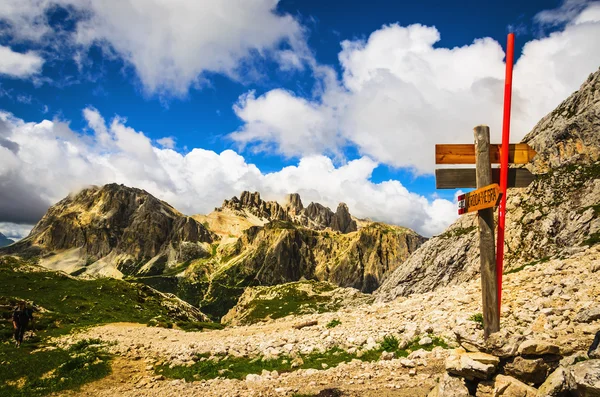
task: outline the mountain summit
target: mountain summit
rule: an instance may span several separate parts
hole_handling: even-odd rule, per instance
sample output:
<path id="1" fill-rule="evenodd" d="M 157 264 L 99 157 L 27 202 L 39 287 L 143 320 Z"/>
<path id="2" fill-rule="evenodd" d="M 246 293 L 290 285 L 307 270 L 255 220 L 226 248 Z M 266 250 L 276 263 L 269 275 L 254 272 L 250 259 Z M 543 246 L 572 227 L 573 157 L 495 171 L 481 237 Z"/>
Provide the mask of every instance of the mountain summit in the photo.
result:
<path id="1" fill-rule="evenodd" d="M 101 187 L 94 186 L 69 196 L 50 208 L 46 214 L 33 229 L 28 237 L 5 249 L 5 252 L 43 256 L 42 264 L 52 268 L 60 265 L 61 270 L 80 273 L 109 275 L 118 277 L 139 272 L 157 272 L 177 263 L 207 255 L 207 247 L 216 237 L 197 221 L 182 214 L 166 203 L 157 199 L 145 191 L 116 184 L 109 184 Z"/>

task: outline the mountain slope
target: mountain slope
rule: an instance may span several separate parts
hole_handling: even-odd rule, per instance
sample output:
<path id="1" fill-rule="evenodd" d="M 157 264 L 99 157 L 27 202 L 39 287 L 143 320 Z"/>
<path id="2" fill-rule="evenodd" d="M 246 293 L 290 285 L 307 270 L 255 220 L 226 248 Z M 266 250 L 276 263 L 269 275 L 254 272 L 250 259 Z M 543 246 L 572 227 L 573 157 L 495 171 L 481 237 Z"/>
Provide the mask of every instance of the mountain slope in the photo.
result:
<path id="1" fill-rule="evenodd" d="M 4 235 L 1 232 L 0 235 L 0 247 L 8 246 L 9 245 L 14 243 L 14 240 L 8 238 Z"/>
<path id="2" fill-rule="evenodd" d="M 541 120 L 523 141 L 529 143 L 538 153 L 533 162 L 526 166 L 539 176 L 529 187 L 520 189 L 509 189 L 507 199 L 505 265 L 506 271 L 554 257 L 569 257 L 600 241 L 600 165 L 597 161 L 600 153 L 600 70 L 586 80 L 579 90 L 567 99 L 555 110 Z M 476 214 L 462 215 L 446 232 L 429 240 L 390 275 L 376 293 L 379 300 L 387 300 L 417 292 L 427 292 L 444 285 L 452 285 L 471 279 L 479 273 L 479 238 L 476 226 Z"/>
<path id="3" fill-rule="evenodd" d="M 208 245 L 216 237 L 203 226 L 193 219 L 183 215 L 168 205 L 142 190 L 115 184 L 110 184 L 102 187 L 91 187 L 64 199 L 52 207 L 26 238 L 0 252 L 43 256 L 42 265 L 72 273 L 120 277 L 124 275 L 138 273 L 158 273 L 178 263 L 207 255 Z"/>
<path id="4" fill-rule="evenodd" d="M 360 228 L 345 204 L 341 203 L 335 212 L 317 203 L 312 203 L 305 208 L 298 194 L 288 195 L 285 205 L 272 201 L 263 201 L 258 193 L 243 192 L 240 197 L 227 200 L 211 214 L 188 217 L 142 190 L 112 184 L 101 187 L 91 187 L 64 199 L 52 207 L 26 238 L 11 246 L 0 249 L 0 254 L 18 254 L 25 257 L 40 257 L 39 265 L 84 277 L 105 276 L 143 282 L 161 291 L 173 293 L 215 317 L 220 317 L 236 304 L 247 286 L 272 285 L 308 279 L 327 281 L 343 287 L 351 287 L 370 293 L 426 239 L 408 229 L 360 220 Z"/>

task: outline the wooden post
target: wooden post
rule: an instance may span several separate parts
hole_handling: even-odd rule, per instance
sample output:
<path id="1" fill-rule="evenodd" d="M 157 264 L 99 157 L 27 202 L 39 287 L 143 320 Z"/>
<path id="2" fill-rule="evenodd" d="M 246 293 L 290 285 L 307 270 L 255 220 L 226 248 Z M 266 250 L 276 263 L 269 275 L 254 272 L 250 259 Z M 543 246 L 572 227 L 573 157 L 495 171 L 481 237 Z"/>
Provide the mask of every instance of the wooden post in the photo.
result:
<path id="1" fill-rule="evenodd" d="M 482 298 L 484 329 L 484 338 L 487 339 L 490 334 L 499 331 L 498 298 L 498 290 L 496 274 L 496 266 L 494 232 L 494 212 L 493 208 L 487 208 L 478 211 L 479 232 L 480 240 L 480 267 L 482 291 Z M 481 125 L 474 128 L 474 133 L 476 153 L 476 170 L 477 188 L 481 188 L 488 185 L 492 184 L 492 172 L 490 158 L 490 136 L 489 127 Z"/>

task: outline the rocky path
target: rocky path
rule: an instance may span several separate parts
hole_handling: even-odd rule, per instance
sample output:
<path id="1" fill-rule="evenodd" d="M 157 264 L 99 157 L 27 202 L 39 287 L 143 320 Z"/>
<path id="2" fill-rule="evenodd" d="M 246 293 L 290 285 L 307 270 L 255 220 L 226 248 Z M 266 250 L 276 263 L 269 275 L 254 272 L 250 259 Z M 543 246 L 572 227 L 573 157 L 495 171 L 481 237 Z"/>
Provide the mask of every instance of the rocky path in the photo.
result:
<path id="1" fill-rule="evenodd" d="M 345 309 L 335 312 L 281 319 L 251 326 L 231 327 L 224 330 L 190 333 L 172 329 L 152 328 L 135 324 L 112 324 L 94 328 L 58 340 L 62 344 L 70 344 L 84 338 L 96 338 L 115 343 L 108 349 L 127 362 L 132 362 L 130 380 L 124 382 L 105 379 L 85 387 L 78 395 L 89 395 L 90 389 L 98 396 L 111 395 L 136 396 L 144 395 L 252 396 L 290 395 L 297 392 L 315 393 L 328 388 L 339 388 L 353 395 L 425 396 L 444 372 L 444 362 L 450 351 L 436 348 L 430 353 L 421 350 L 413 353 L 414 368 L 404 367 L 399 359 L 366 363 L 357 360 L 324 370 L 300 370 L 279 374 L 264 373 L 247 380 L 216 380 L 188 382 L 156 378 L 152 369 L 155 362 L 165 362 L 177 365 L 189 365 L 197 354 L 206 353 L 216 356 L 276 357 L 282 355 L 306 354 L 316 349 L 323 350 L 336 346 L 350 352 L 373 349 L 385 335 L 395 335 L 401 342 L 428 335 L 444 338 L 451 347 L 466 346 L 475 349 L 482 339 L 482 332 L 477 323 L 468 319 L 474 314 L 481 312 L 479 279 L 471 282 L 443 288 L 432 293 L 415 295 L 390 302 Z M 504 281 L 504 299 L 500 350 L 515 349 L 525 341 L 548 342 L 558 346 L 563 357 L 588 348 L 600 324 L 600 247 L 579 253 L 568 259 L 535 264 L 513 274 L 506 275 Z M 318 320 L 318 325 L 297 330 L 292 326 L 308 320 Z M 325 325 L 337 318 L 341 324 L 329 330 Z M 129 368 L 117 359 L 116 368 Z"/>

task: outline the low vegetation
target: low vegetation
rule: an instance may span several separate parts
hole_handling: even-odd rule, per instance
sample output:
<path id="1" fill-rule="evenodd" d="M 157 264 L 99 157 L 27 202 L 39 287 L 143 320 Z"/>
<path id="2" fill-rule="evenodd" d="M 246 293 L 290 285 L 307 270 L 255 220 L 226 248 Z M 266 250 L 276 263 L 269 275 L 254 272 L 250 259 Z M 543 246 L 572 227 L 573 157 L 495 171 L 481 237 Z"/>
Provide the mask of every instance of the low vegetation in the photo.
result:
<path id="1" fill-rule="evenodd" d="M 511 274 L 519 272 L 525 269 L 525 268 L 534 266 L 541 263 L 545 263 L 549 261 L 551 257 L 543 257 L 543 258 L 536 260 L 530 262 L 521 266 L 505 271 L 504 274 Z"/>
<path id="2" fill-rule="evenodd" d="M 57 348 L 49 342 L 49 338 L 66 334 L 78 328 L 113 322 L 136 322 L 146 324 L 154 321 L 177 326 L 187 330 L 199 330 L 221 326 L 217 324 L 194 322 L 173 307 L 163 306 L 162 296 L 146 286 L 113 279 L 82 280 L 38 267 L 32 262 L 27 262 L 11 257 L 0 257 L 0 346 L 0 396 L 36 396 L 77 387 L 84 383 L 104 377 L 110 372 L 110 356 L 103 352 L 97 341 L 86 341 L 65 349 Z M 28 331 L 21 348 L 17 349 L 13 343 L 12 310 L 19 300 L 26 300 L 34 309 L 33 332 Z"/>
<path id="3" fill-rule="evenodd" d="M 0 395 L 6 397 L 22 397 L 41 396 L 60 391 L 76 388 L 86 383 L 102 378 L 110 373 L 110 356 L 104 352 L 97 340 L 81 341 L 67 349 L 37 349 L 38 342 L 25 341 L 19 350 L 11 343 L 0 344 L 0 362 L 2 366 L 0 373 Z"/>
<path id="4" fill-rule="evenodd" d="M 481 313 L 476 313 L 469 317 L 469 320 L 474 322 L 477 323 L 480 328 L 482 328 L 484 324 L 483 314 Z"/>
<path id="5" fill-rule="evenodd" d="M 338 347 L 334 347 L 323 352 L 317 351 L 307 354 L 300 354 L 294 357 L 284 355 L 277 358 L 254 357 L 256 358 L 227 356 L 222 358 L 212 357 L 208 354 L 198 355 L 196 363 L 190 366 L 173 366 L 167 363 L 155 367 L 155 372 L 168 378 L 183 379 L 188 381 L 213 379 L 219 377 L 231 379 L 244 379 L 249 374 L 260 374 L 263 370 L 276 371 L 280 373 L 289 372 L 299 369 L 314 369 L 321 370 L 325 368 L 335 367 L 340 364 L 355 359 L 367 362 L 379 360 L 383 351 L 394 353 L 396 357 L 406 357 L 413 351 L 421 349 L 430 351 L 439 346 L 447 350 L 448 346 L 442 338 L 432 335 L 427 335 L 432 339 L 432 343 L 425 345 L 420 344 L 421 338 L 416 338 L 408 343 L 406 347 L 401 348 L 400 343 L 395 336 L 390 335 L 385 337 L 375 349 L 350 353 Z"/>
<path id="6" fill-rule="evenodd" d="M 263 288 L 257 294 L 244 309 L 247 314 L 242 322 L 245 324 L 252 324 L 268 318 L 275 319 L 281 318 L 291 315 L 298 315 L 310 313 L 320 313 L 337 310 L 341 307 L 341 303 L 331 299 L 328 293 L 332 292 L 336 287 L 329 283 L 310 281 L 301 281 L 303 282 L 292 283 L 276 286 Z M 303 286 L 311 287 L 305 290 Z"/>
<path id="7" fill-rule="evenodd" d="M 341 324 L 341 321 L 338 319 L 333 319 L 325 326 L 328 328 L 333 328 Z"/>

